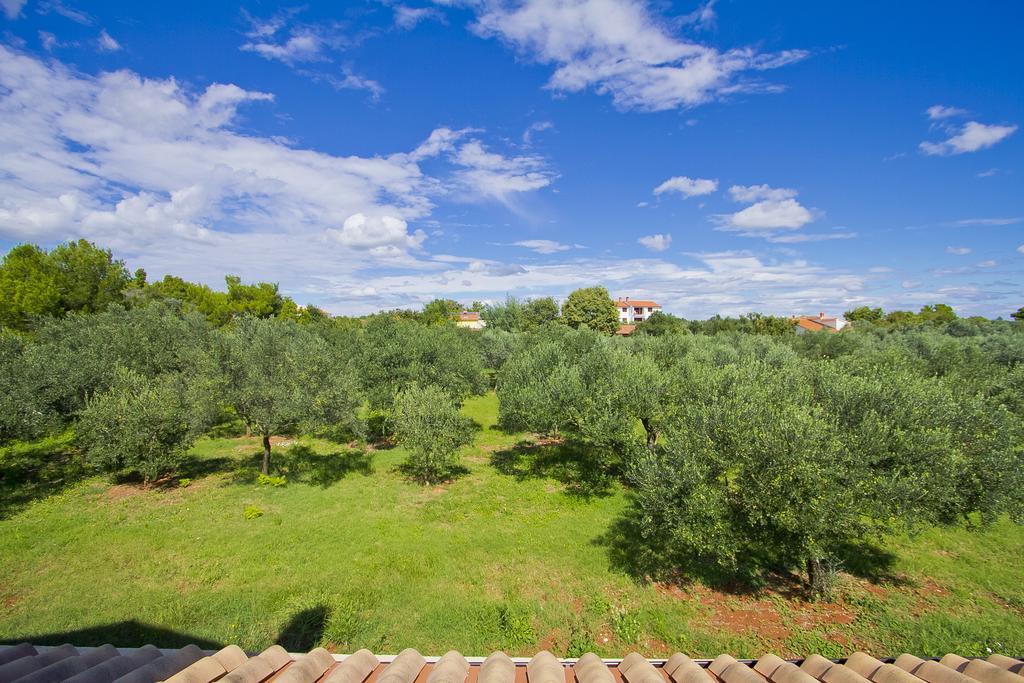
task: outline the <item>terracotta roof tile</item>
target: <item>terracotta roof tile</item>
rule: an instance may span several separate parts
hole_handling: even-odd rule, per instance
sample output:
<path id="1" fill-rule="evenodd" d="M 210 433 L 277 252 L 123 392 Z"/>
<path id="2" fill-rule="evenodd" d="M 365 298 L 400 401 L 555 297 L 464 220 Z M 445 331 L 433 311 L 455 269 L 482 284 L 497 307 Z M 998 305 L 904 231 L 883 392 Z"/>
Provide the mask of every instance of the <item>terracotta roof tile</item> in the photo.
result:
<path id="1" fill-rule="evenodd" d="M 693 660 L 678 652 L 665 661 L 647 659 L 633 652 L 621 660 L 603 660 L 591 652 L 575 660 L 560 660 L 544 650 L 530 659 L 512 659 L 498 651 L 485 659 L 468 659 L 455 650 L 429 661 L 411 647 L 394 657 L 378 657 L 363 649 L 350 656 L 333 655 L 320 647 L 307 654 L 292 654 L 275 645 L 250 658 L 235 645 L 205 656 L 194 644 L 179 650 L 158 650 L 151 646 L 120 650 L 109 645 L 97 648 L 20 646 L 0 646 L 0 680 L 69 680 L 75 683 L 184 683 L 235 683 L 269 681 L 280 683 L 514 683 L 647 683 L 885 683 L 1021 683 L 1024 662 L 1004 655 L 992 655 L 988 661 L 950 654 L 937 661 L 902 653 L 891 665 L 862 652 L 851 654 L 845 664 L 813 654 L 802 660 L 785 660 L 769 653 L 754 661 L 741 661 L 725 653 L 714 660 Z"/>

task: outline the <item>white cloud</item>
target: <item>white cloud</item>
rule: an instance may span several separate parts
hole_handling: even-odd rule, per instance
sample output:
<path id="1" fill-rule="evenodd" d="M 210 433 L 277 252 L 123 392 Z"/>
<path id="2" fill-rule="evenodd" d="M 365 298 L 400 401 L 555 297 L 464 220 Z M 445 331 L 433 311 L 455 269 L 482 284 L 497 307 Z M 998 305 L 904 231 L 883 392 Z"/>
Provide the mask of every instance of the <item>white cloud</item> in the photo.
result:
<path id="1" fill-rule="evenodd" d="M 985 171 L 979 172 L 975 175 L 980 178 L 985 178 L 995 176 L 998 172 L 998 168 L 992 168 Z"/>
<path id="2" fill-rule="evenodd" d="M 246 42 L 239 48 L 244 51 L 251 51 L 267 59 L 279 60 L 289 65 L 294 65 L 301 62 L 320 61 L 325 59 L 323 52 L 325 47 L 324 40 L 310 29 L 303 28 L 295 31 L 285 41 L 276 43 L 268 40 Z"/>
<path id="3" fill-rule="evenodd" d="M 398 4 L 393 8 L 394 14 L 395 25 L 402 29 L 409 30 L 413 28 L 422 21 L 432 18 L 438 18 L 441 16 L 435 8 L 425 7 L 412 7 L 402 4 Z"/>
<path id="4" fill-rule="evenodd" d="M 542 157 L 530 155 L 508 157 L 488 151 L 480 140 L 471 140 L 458 147 L 452 158 L 453 162 L 465 168 L 454 175 L 472 195 L 482 198 L 493 199 L 508 204 L 515 195 L 540 189 L 549 185 L 555 177 Z"/>
<path id="5" fill-rule="evenodd" d="M 726 224 L 727 229 L 746 231 L 769 231 L 782 229 L 789 230 L 799 229 L 813 220 L 810 212 L 794 199 L 784 199 L 782 200 L 768 200 L 760 201 L 740 211 L 730 215 Z"/>
<path id="6" fill-rule="evenodd" d="M 655 235 L 643 236 L 636 241 L 651 251 L 661 252 L 670 248 L 673 237 L 669 234 L 653 234 Z"/>
<path id="7" fill-rule="evenodd" d="M 85 12 L 63 4 L 60 0 L 44 0 L 38 4 L 37 11 L 42 14 L 55 13 L 82 25 L 89 26 L 93 25 L 94 21 L 92 17 Z"/>
<path id="8" fill-rule="evenodd" d="M 361 76 L 353 72 L 350 66 L 344 66 L 340 77 L 327 74 L 323 75 L 322 78 L 338 89 L 345 89 L 364 90 L 368 91 L 374 101 L 378 101 L 385 91 L 384 87 L 377 81 Z M 322 77 L 320 74 L 313 74 L 314 81 Z"/>
<path id="9" fill-rule="evenodd" d="M 901 287 L 904 289 L 915 289 L 921 286 L 922 283 L 918 281 L 906 280 L 901 281 Z"/>
<path id="10" fill-rule="evenodd" d="M 543 239 L 534 239 L 530 240 L 523 240 L 511 243 L 511 245 L 529 249 L 541 254 L 550 254 L 570 250 L 572 246 L 560 243 L 556 241 Z"/>
<path id="11" fill-rule="evenodd" d="M 366 157 L 336 155 L 296 147 L 285 140 L 234 130 L 240 108 L 248 103 L 271 102 L 271 94 L 245 90 L 233 84 L 213 84 L 196 93 L 173 79 L 145 79 L 127 70 L 88 76 L 53 61 L 44 62 L 0 45 L 0 136 L 5 151 L 0 157 L 0 237 L 46 243 L 80 236 L 92 239 L 145 266 L 153 275 L 170 272 L 217 285 L 226 271 L 252 278 L 274 277 L 285 287 L 308 286 L 312 278 L 343 275 L 358 283 L 360 272 L 382 262 L 416 270 L 437 268 L 416 255 L 426 234 L 408 229 L 408 222 L 428 217 L 438 197 L 473 200 L 493 197 L 494 188 L 476 189 L 462 177 L 472 163 L 500 179 L 526 167 L 525 174 L 540 173 L 543 181 L 524 179 L 516 192 L 550 182 L 542 157 L 510 158 L 484 151 L 481 140 L 465 142 L 459 164 L 454 141 L 471 133 L 436 131 L 413 151 Z M 427 175 L 419 164 L 429 158 L 436 173 Z"/>
<path id="12" fill-rule="evenodd" d="M 590 89 L 610 95 L 618 108 L 656 111 L 695 106 L 739 92 L 775 92 L 781 88 L 744 76 L 791 64 L 808 56 L 805 50 L 790 50 L 777 53 L 760 53 L 749 47 L 723 51 L 674 36 L 662 22 L 650 13 L 647 5 L 639 0 L 529 0 L 513 5 L 494 0 L 484 0 L 477 8 L 477 20 L 472 28 L 483 37 L 496 37 L 526 57 L 556 67 L 546 87 L 559 92 L 577 92 Z"/>
<path id="13" fill-rule="evenodd" d="M 977 267 L 982 268 L 992 268 L 998 265 L 997 261 L 993 260 L 985 260 L 977 264 Z"/>
<path id="14" fill-rule="evenodd" d="M 729 188 L 729 192 L 733 200 L 739 202 L 754 202 L 764 200 L 779 201 L 796 197 L 798 193 L 794 190 L 786 188 L 773 188 L 765 184 L 760 185 L 744 186 L 734 185 Z"/>
<path id="15" fill-rule="evenodd" d="M 549 121 L 539 121 L 531 124 L 522 135 L 523 144 L 529 145 L 533 143 L 533 135 L 534 133 L 546 131 L 554 128 L 554 124 Z"/>
<path id="16" fill-rule="evenodd" d="M 402 249 L 419 249 L 426 238 L 426 234 L 421 229 L 410 235 L 407 229 L 407 222 L 399 217 L 387 215 L 375 217 L 369 217 L 362 213 L 356 213 L 346 218 L 340 230 L 328 229 L 327 234 L 341 244 L 358 250 L 391 247 Z"/>
<path id="17" fill-rule="evenodd" d="M 6 17 L 12 20 L 18 17 L 27 0 L 0 0 L 0 6 L 3 10 Z"/>
<path id="18" fill-rule="evenodd" d="M 956 255 L 965 255 L 971 253 L 971 249 L 967 247 L 962 247 L 948 246 L 945 251 L 949 254 Z"/>
<path id="19" fill-rule="evenodd" d="M 951 130 L 958 131 L 946 140 L 939 142 L 922 142 L 919 146 L 922 152 L 928 155 L 951 155 L 977 151 L 991 147 L 1015 132 L 1018 125 L 991 125 L 980 123 L 976 121 L 969 121 L 960 128 Z"/>
<path id="20" fill-rule="evenodd" d="M 857 237 L 857 232 L 834 232 L 832 233 L 792 233 L 766 236 L 766 241 L 773 243 L 800 243 L 852 239 Z"/>
<path id="21" fill-rule="evenodd" d="M 686 198 L 696 196 L 710 194 L 716 191 L 718 187 L 718 179 L 704 179 L 698 178 L 694 179 L 684 176 L 675 176 L 666 180 L 656 187 L 652 192 L 656 195 L 660 195 L 667 192 L 675 192 L 681 194 Z"/>
<path id="22" fill-rule="evenodd" d="M 925 111 L 930 120 L 941 120 L 953 117 L 967 115 L 966 111 L 962 109 L 954 107 L 941 105 L 933 105 Z"/>
<path id="23" fill-rule="evenodd" d="M 115 40 L 104 28 L 101 33 L 98 39 L 98 44 L 101 51 L 108 52 L 114 52 L 119 51 L 123 48 L 117 40 Z"/>
<path id="24" fill-rule="evenodd" d="M 975 225 L 986 226 L 1003 226 L 1016 224 L 1024 221 L 1024 217 L 994 217 L 990 218 L 971 218 L 958 220 L 947 224 L 956 227 L 962 227 Z"/>
<path id="25" fill-rule="evenodd" d="M 1017 248 L 1017 251 L 1022 254 L 1024 254 L 1024 243 Z"/>

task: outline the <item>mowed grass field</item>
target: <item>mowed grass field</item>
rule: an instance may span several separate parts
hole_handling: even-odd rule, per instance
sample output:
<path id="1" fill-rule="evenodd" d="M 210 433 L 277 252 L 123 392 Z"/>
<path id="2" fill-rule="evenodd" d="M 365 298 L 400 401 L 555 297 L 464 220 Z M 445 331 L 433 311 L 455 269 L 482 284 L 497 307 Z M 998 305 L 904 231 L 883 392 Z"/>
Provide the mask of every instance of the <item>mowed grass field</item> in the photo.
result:
<path id="1" fill-rule="evenodd" d="M 510 449 L 532 437 L 506 434 L 494 428 L 498 404 L 493 394 L 468 400 L 464 411 L 482 426 L 475 443 L 461 452 L 467 473 L 443 486 L 424 488 L 405 480 L 395 467 L 405 458 L 401 449 L 360 450 L 310 438 L 274 446 L 291 471 L 286 487 L 256 483 L 257 439 L 207 438 L 195 447 L 190 483 L 151 490 L 89 478 L 41 492 L 24 483 L 4 485 L 0 521 L 0 641 L 36 640 L 129 646 L 152 641 L 162 645 L 238 643 L 255 651 L 277 641 L 296 650 L 322 644 L 338 652 L 364 647 L 383 654 L 411 646 L 436 655 L 451 648 L 480 656 L 500 648 L 511 654 L 531 654 L 543 647 L 565 657 L 591 650 L 609 657 L 637 650 L 651 657 L 680 650 L 695 656 L 823 653 L 835 657 L 863 648 L 882 656 L 908 651 L 922 655 L 1024 653 L 1024 529 L 1007 521 L 982 531 L 931 530 L 913 537 L 880 539 L 893 554 L 892 564 L 874 581 L 846 574 L 833 602 L 807 603 L 787 582 L 756 593 L 715 589 L 696 583 L 672 586 L 638 582 L 617 565 L 609 529 L 628 501 L 618 483 L 585 495 L 568 483 L 572 463 L 547 456 L 546 447 Z M 10 474 L 29 456 L 23 447 L 0 450 L 0 469 Z M 245 509 L 257 508 L 263 515 L 247 520 Z M 53 480 L 57 460 L 43 462 Z"/>

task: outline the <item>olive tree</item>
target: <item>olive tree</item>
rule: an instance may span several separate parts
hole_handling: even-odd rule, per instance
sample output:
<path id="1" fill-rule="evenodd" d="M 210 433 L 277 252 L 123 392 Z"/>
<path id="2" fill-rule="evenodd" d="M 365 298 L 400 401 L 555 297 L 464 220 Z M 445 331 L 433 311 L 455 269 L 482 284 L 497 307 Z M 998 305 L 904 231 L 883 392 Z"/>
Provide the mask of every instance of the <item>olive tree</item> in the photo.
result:
<path id="1" fill-rule="evenodd" d="M 944 379 L 922 376 L 913 366 L 901 362 L 861 364 L 856 359 L 818 362 L 802 359 L 783 345 L 762 337 L 760 343 L 686 356 L 673 372 L 674 404 L 660 447 L 634 460 L 628 474 L 634 490 L 631 515 L 654 564 L 669 572 L 711 566 L 730 574 L 756 578 L 778 567 L 805 569 L 812 592 L 821 590 L 824 562 L 881 534 L 924 524 L 950 524 L 977 513 L 986 521 L 1005 513 L 1021 516 L 1022 462 L 1019 431 L 1008 410 L 975 395 L 964 395 Z"/>
<path id="2" fill-rule="evenodd" d="M 261 437 L 263 450 L 261 472 L 270 474 L 271 436 L 300 430 L 316 430 L 340 424 L 354 425 L 361 399 L 355 374 L 350 364 L 340 360 L 326 341 L 307 327 L 291 321 L 243 317 L 222 333 L 219 357 L 224 398 L 250 430 Z"/>
<path id="3" fill-rule="evenodd" d="M 424 484 L 433 483 L 444 480 L 454 470 L 456 450 L 472 441 L 474 428 L 472 422 L 460 414 L 458 405 L 444 389 L 432 385 L 422 386 L 414 384 L 401 392 L 397 397 L 395 416 L 395 433 L 397 441 L 409 451 L 406 469 L 415 479 Z"/>
<path id="4" fill-rule="evenodd" d="M 76 423 L 76 435 L 88 463 L 98 469 L 114 474 L 138 473 L 146 484 L 176 470 L 189 447 L 209 424 L 214 413 L 209 394 L 192 379 L 176 373 L 149 378 L 130 370 L 122 369 L 117 371 L 111 387 L 105 391 L 89 398 Z"/>

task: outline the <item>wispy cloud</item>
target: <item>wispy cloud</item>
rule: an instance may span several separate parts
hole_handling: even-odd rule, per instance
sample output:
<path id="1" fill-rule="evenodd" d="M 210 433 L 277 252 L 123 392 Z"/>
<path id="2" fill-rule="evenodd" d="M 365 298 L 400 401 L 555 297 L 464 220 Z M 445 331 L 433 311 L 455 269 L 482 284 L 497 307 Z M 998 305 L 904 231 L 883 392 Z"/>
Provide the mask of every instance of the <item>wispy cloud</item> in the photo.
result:
<path id="1" fill-rule="evenodd" d="M 393 7 L 395 25 L 404 30 L 411 30 L 421 22 L 430 19 L 443 19 L 443 16 L 437 8 L 431 7 L 413 7 L 402 4 L 398 4 Z"/>
<path id="2" fill-rule="evenodd" d="M 926 111 L 928 118 L 932 120 L 944 120 L 952 117 L 963 116 L 968 113 L 966 110 L 950 106 L 940 105 L 934 105 L 929 107 Z"/>
<path id="3" fill-rule="evenodd" d="M 919 148 L 924 154 L 933 156 L 952 155 L 973 152 L 992 147 L 1012 134 L 1017 130 L 1018 125 L 993 125 L 985 124 L 975 121 L 968 121 L 960 127 L 952 129 L 949 139 L 938 142 L 925 141 L 920 143 Z"/>
<path id="4" fill-rule="evenodd" d="M 113 52 L 120 51 L 122 48 L 121 44 L 110 35 L 106 30 L 102 30 L 98 40 L 98 44 L 101 51 L 108 52 Z"/>
<path id="5" fill-rule="evenodd" d="M 20 14 L 22 9 L 28 0 L 0 0 L 0 6 L 3 10 L 6 17 L 12 20 L 17 18 Z"/>
<path id="6" fill-rule="evenodd" d="M 495 37 L 529 59 L 556 67 L 546 87 L 557 92 L 579 92 L 589 89 L 611 96 L 618 109 L 654 111 L 691 107 L 739 93 L 778 92 L 782 86 L 762 82 L 756 75 L 803 60 L 810 54 L 800 48 L 765 54 L 750 46 L 723 51 L 673 35 L 645 3 L 635 0 L 529 0 L 513 5 L 495 0 L 486 0 L 475 6 L 477 18 L 472 30 L 484 37 Z M 713 3 L 707 3 L 689 19 L 705 25 L 714 19 Z"/>
<path id="7" fill-rule="evenodd" d="M 945 250 L 947 254 L 958 255 L 965 255 L 970 254 L 972 250 L 968 247 L 964 247 L 948 246 Z"/>
<path id="8" fill-rule="evenodd" d="M 571 250 L 573 245 L 563 244 L 553 240 L 541 239 L 532 239 L 530 240 L 523 240 L 511 243 L 510 246 L 525 248 L 540 254 L 551 254 Z"/>
<path id="9" fill-rule="evenodd" d="M 643 246 L 652 251 L 659 252 L 663 252 L 670 248 L 672 242 L 672 238 L 671 234 L 656 234 L 640 237 L 637 241 Z"/>
<path id="10" fill-rule="evenodd" d="M 718 190 L 718 179 L 690 178 L 686 176 L 675 176 L 666 180 L 653 189 L 653 194 L 657 196 L 668 192 L 681 194 L 685 198 L 710 194 Z"/>
<path id="11" fill-rule="evenodd" d="M 953 227 L 980 226 L 1003 226 L 1016 224 L 1024 221 L 1024 217 L 989 217 L 987 218 L 970 218 L 953 221 L 945 224 L 945 225 Z"/>

